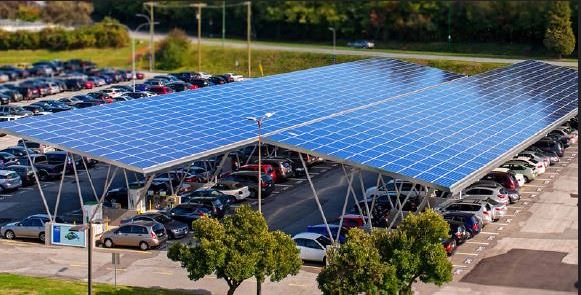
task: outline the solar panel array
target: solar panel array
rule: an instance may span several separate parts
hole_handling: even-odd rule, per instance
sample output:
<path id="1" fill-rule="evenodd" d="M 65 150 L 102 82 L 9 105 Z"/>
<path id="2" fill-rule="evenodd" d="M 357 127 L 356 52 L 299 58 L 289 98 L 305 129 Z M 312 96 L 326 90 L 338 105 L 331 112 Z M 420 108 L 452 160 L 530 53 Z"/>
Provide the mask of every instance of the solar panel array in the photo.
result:
<path id="1" fill-rule="evenodd" d="M 367 166 L 376 168 L 447 188 L 455 187 L 464 179 L 478 171 L 519 144 L 533 137 L 539 132 L 563 118 L 577 111 L 578 73 L 574 70 L 534 61 L 527 61 L 471 77 L 461 78 L 434 88 L 401 97 L 370 107 L 349 112 L 268 137 L 268 141 L 292 146 Z"/>
<path id="2" fill-rule="evenodd" d="M 264 133 L 278 131 L 338 113 L 369 105 L 404 94 L 428 88 L 460 77 L 458 75 L 427 67 L 395 60 L 383 59 L 370 59 L 255 79 L 249 81 L 142 99 L 24 119 L 0 124 L 1 132 L 17 135 L 29 139 L 51 144 L 66 150 L 85 155 L 135 171 L 148 173 L 207 154 L 252 141 L 257 137 L 256 123 L 243 119 L 248 116 L 259 116 L 267 112 L 276 112 L 276 117 L 264 125 Z"/>

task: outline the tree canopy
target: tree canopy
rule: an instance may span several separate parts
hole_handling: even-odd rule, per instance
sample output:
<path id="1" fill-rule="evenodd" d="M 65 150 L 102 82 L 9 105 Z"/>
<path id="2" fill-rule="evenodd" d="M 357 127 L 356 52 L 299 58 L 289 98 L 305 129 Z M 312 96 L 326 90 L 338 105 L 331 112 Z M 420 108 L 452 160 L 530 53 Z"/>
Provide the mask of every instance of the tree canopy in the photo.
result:
<path id="1" fill-rule="evenodd" d="M 188 272 L 190 280 L 198 280 L 207 275 L 215 273 L 217 277 L 225 280 L 229 287 L 228 294 L 233 294 L 243 281 L 252 277 L 256 277 L 258 290 L 267 276 L 272 281 L 279 281 L 289 275 L 297 274 L 302 264 L 297 248 L 289 236 L 279 231 L 269 232 L 264 216 L 247 206 L 242 206 L 232 215 L 225 217 L 222 223 L 215 219 L 207 217 L 194 221 L 193 226 L 193 237 L 196 242 L 186 245 L 179 243 L 173 244 L 168 252 L 168 257 L 174 261 L 179 261 Z"/>
<path id="2" fill-rule="evenodd" d="M 556 54 L 560 57 L 563 55 L 570 55 L 573 51 L 575 47 L 575 36 L 572 29 L 570 20 L 571 16 L 571 11 L 567 2 L 562 2 L 556 1 L 550 5 L 548 16 L 547 26 L 544 37 L 545 37 L 544 42 L 545 47 Z"/>

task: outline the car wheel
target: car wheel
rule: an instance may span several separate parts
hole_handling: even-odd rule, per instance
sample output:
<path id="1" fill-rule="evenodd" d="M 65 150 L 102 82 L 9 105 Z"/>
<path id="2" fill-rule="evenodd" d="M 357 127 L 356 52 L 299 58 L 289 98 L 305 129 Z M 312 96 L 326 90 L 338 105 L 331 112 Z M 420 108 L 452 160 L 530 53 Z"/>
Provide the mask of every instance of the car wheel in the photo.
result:
<path id="1" fill-rule="evenodd" d="M 113 243 L 111 239 L 105 239 L 103 244 L 105 244 L 103 245 L 107 248 L 111 248 L 113 247 Z"/>
<path id="2" fill-rule="evenodd" d="M 326 256 L 325 256 L 322 261 L 323 265 L 327 266 L 325 265 L 327 265 L 327 260 Z"/>
<path id="3" fill-rule="evenodd" d="M 473 237 L 472 232 L 468 231 L 467 232 L 467 237 L 466 238 L 467 240 L 472 238 Z"/>
<path id="4" fill-rule="evenodd" d="M 41 242 L 45 242 L 45 233 L 43 232 L 39 234 L 39 239 Z"/>
<path id="5" fill-rule="evenodd" d="M 526 176 L 524 176 L 525 183 L 529 183 L 530 181 L 528 177 Z"/>
<path id="6" fill-rule="evenodd" d="M 149 249 L 149 247 L 148 243 L 144 242 L 140 242 L 139 244 L 139 248 L 143 251 L 145 251 Z"/>
<path id="7" fill-rule="evenodd" d="M 9 230 L 7 230 L 4 235 L 5 238 L 11 240 L 15 238 L 15 235 L 13 231 Z"/>
<path id="8" fill-rule="evenodd" d="M 38 173 L 38 177 L 40 181 L 44 181 L 48 180 L 48 173 L 45 172 L 45 171 L 41 171 Z"/>

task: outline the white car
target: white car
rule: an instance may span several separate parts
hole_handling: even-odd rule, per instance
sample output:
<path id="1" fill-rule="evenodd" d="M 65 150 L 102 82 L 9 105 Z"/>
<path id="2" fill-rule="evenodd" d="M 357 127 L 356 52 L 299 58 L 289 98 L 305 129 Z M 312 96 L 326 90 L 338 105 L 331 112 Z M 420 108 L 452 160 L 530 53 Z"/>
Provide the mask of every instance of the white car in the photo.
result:
<path id="1" fill-rule="evenodd" d="M 395 195 L 396 189 L 399 190 L 401 195 L 407 196 L 409 195 L 410 199 L 420 197 L 424 197 L 426 194 L 426 189 L 419 184 L 414 185 L 410 181 L 396 180 L 390 179 L 386 184 L 390 195 Z M 375 186 L 367 188 L 365 195 L 366 199 L 371 199 L 373 195 L 380 196 L 389 194 L 382 188 L 379 189 Z"/>
<path id="2" fill-rule="evenodd" d="M 486 201 L 484 200 L 490 199 L 505 205 L 509 203 L 509 198 L 507 193 L 501 188 L 495 188 L 480 186 L 476 187 L 470 187 L 463 191 L 462 194 L 463 198 L 468 199 L 476 199 Z"/>
<path id="3" fill-rule="evenodd" d="M 512 171 L 514 174 L 517 181 L 519 185 L 519 187 L 522 187 L 526 182 L 525 178 L 524 178 L 523 174 L 519 173 L 517 173 L 507 168 L 496 168 L 492 171 L 497 172 L 502 172 L 509 173 Z"/>
<path id="4" fill-rule="evenodd" d="M 528 157 L 517 157 L 512 159 L 515 160 L 519 161 L 524 161 L 532 165 L 536 168 L 537 176 L 540 175 L 542 175 L 545 171 L 545 166 L 543 161 L 540 161 L 540 162 L 534 159 L 532 159 Z"/>
<path id="5" fill-rule="evenodd" d="M 231 181 L 221 181 L 211 187 L 211 188 L 219 191 L 227 195 L 233 196 L 239 201 L 243 200 L 250 196 L 250 192 L 248 186 L 242 186 L 239 182 Z"/>
<path id="6" fill-rule="evenodd" d="M 317 233 L 304 232 L 296 235 L 292 238 L 300 252 L 300 256 L 302 260 L 307 261 L 326 262 L 326 254 L 328 247 L 332 244 L 331 240 L 326 237 L 322 235 Z"/>
<path id="7" fill-rule="evenodd" d="M 49 92 L 52 96 L 52 94 L 57 94 L 61 92 L 62 92 L 61 89 L 58 84 L 57 84 L 53 82 L 48 82 L 45 84 L 47 84 L 49 88 Z"/>
<path id="8" fill-rule="evenodd" d="M 538 154 L 533 151 L 526 151 L 526 150 L 521 152 L 516 156 L 519 157 L 527 157 L 531 159 L 533 159 L 544 164 L 545 168 L 550 166 L 550 157 Z"/>
<path id="9" fill-rule="evenodd" d="M 208 78 L 212 77 L 212 75 L 204 72 L 198 72 L 197 74 L 200 78 L 205 79 L 210 79 Z"/>
<path id="10" fill-rule="evenodd" d="M 114 98 L 124 95 L 123 94 L 128 91 L 126 91 L 122 89 L 112 88 L 108 88 L 110 89 L 106 89 L 100 90 L 100 92 L 108 95 Z"/>

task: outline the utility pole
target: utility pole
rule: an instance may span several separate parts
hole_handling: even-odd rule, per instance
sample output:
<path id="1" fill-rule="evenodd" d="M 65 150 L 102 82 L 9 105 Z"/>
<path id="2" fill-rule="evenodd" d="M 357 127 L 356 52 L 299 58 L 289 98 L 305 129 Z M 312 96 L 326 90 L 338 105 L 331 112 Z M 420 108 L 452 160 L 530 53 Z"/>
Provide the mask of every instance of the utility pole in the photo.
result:
<path id="1" fill-rule="evenodd" d="M 154 68 L 155 60 L 154 47 L 154 43 L 153 39 L 154 35 L 154 3 L 150 1 L 150 16 L 149 20 L 150 24 L 150 42 L 149 46 L 150 51 L 149 68 L 150 72 L 153 72 Z"/>
<path id="2" fill-rule="evenodd" d="M 224 1 L 222 1 L 222 47 L 224 48 L 225 37 L 226 27 L 226 20 L 225 16 L 226 8 L 226 2 Z"/>
<path id="3" fill-rule="evenodd" d="M 206 4 L 202 3 L 195 3 L 197 4 L 192 4 L 192 7 L 196 7 L 197 9 L 196 17 L 197 19 L 197 41 L 198 61 L 198 72 L 201 72 L 201 23 L 201 19 L 202 7 L 206 7 Z"/>
<path id="4" fill-rule="evenodd" d="M 448 2 L 449 9 L 448 14 L 448 49 L 450 52 L 451 48 L 451 16 L 452 6 L 452 2 Z"/>
<path id="5" fill-rule="evenodd" d="M 334 27 L 329 27 L 329 30 L 332 31 L 333 45 L 333 64 L 336 64 L 336 31 Z"/>
<path id="6" fill-rule="evenodd" d="M 251 1 L 247 1 L 246 3 L 247 7 L 247 41 L 248 61 L 248 77 L 251 77 Z"/>

